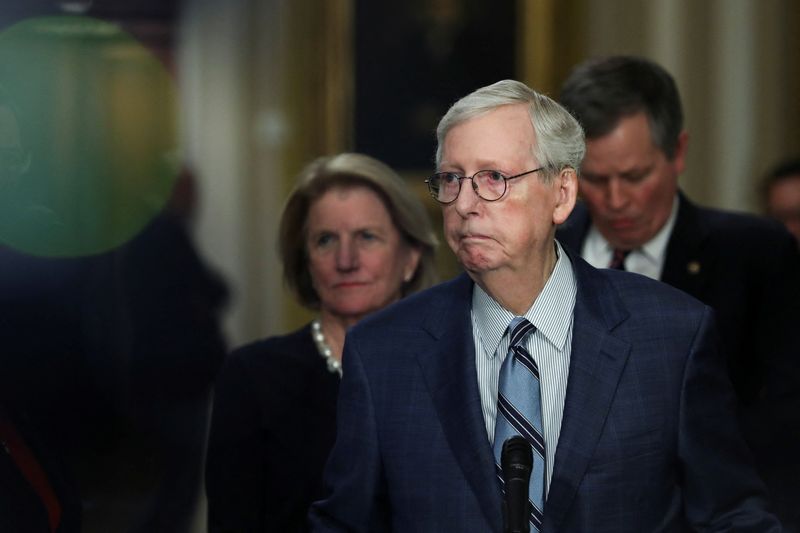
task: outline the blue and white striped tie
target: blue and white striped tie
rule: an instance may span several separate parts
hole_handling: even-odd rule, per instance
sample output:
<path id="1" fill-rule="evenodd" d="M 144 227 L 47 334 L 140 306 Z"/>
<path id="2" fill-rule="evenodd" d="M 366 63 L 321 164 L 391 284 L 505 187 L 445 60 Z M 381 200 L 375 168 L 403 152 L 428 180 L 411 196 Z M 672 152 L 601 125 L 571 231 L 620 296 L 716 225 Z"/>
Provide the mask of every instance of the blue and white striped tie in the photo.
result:
<path id="1" fill-rule="evenodd" d="M 531 531 L 540 531 L 542 525 L 544 498 L 545 466 L 545 446 L 543 435 L 540 383 L 538 366 L 523 345 L 527 336 L 535 331 L 535 327 L 523 317 L 516 317 L 509 326 L 510 334 L 509 350 L 500 370 L 497 412 L 493 448 L 497 473 L 502 483 L 502 474 L 500 460 L 503 443 L 509 438 L 515 435 L 521 435 L 531 444 L 533 452 L 533 468 L 528 493 L 531 506 Z"/>

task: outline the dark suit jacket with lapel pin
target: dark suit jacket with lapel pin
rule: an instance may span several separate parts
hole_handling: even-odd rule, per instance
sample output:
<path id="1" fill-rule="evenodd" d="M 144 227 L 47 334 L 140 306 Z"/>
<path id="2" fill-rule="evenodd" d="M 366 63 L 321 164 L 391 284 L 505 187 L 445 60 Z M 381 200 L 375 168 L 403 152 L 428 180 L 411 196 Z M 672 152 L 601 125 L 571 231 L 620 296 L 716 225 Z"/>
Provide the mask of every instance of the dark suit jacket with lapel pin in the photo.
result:
<path id="1" fill-rule="evenodd" d="M 786 523 L 800 528 L 800 462 L 797 451 L 800 447 L 800 335 L 797 330 L 800 319 L 800 254 L 790 234 L 777 222 L 756 216 L 699 207 L 680 194 L 677 218 L 669 240 L 661 280 L 688 293 L 715 309 L 721 349 L 725 355 L 737 398 L 737 409 L 743 433 L 756 459 L 758 473 L 766 482 L 775 508 Z M 562 244 L 578 252 L 582 249 L 591 221 L 585 205 L 578 203 L 567 223 L 558 230 L 557 237 Z"/>
<path id="2" fill-rule="evenodd" d="M 680 194 L 678 215 L 669 240 L 661 280 L 688 293 L 715 309 L 723 349 L 729 361 L 732 381 L 742 404 L 750 405 L 763 393 L 764 379 L 771 377 L 777 367 L 785 371 L 797 366 L 800 350 L 800 338 L 795 329 L 800 320 L 800 257 L 794 239 L 776 222 L 755 216 L 699 207 Z M 567 223 L 557 230 L 557 238 L 562 244 L 580 253 L 591 224 L 588 209 L 579 202 Z"/>
<path id="3" fill-rule="evenodd" d="M 775 518 L 764 510 L 763 487 L 755 476 L 732 414 L 733 394 L 716 346 L 713 312 L 693 298 L 666 285 L 635 274 L 597 269 L 570 253 L 578 285 L 568 385 L 552 480 L 545 506 L 543 532 L 607 533 L 709 530 L 766 532 L 781 530 Z M 473 281 L 465 275 L 406 299 L 362 321 L 349 332 L 343 357 L 344 375 L 340 391 L 337 441 L 325 471 L 329 498 L 312 506 L 311 521 L 313 531 L 417 531 L 500 532 L 502 499 L 480 405 L 470 313 Z"/>

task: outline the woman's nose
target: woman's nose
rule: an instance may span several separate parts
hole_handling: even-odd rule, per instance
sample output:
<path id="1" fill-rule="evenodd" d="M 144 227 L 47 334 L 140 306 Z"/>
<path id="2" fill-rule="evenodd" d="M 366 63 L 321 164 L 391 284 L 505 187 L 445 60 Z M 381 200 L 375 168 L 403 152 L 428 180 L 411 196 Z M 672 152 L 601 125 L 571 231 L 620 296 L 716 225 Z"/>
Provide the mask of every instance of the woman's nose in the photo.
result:
<path id="1" fill-rule="evenodd" d="M 336 251 L 336 265 L 338 270 L 343 271 L 350 271 L 358 268 L 358 251 L 357 247 L 353 241 L 349 239 L 343 239 Z"/>

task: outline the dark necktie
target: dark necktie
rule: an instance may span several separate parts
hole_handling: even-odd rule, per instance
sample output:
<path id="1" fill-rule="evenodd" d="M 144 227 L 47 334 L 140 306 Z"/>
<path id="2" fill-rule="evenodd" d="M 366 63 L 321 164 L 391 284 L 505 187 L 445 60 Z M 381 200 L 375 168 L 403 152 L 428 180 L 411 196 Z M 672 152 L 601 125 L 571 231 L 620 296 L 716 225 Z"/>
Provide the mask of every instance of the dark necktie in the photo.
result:
<path id="1" fill-rule="evenodd" d="M 626 270 L 625 267 L 624 262 L 626 258 L 631 252 L 631 250 L 614 249 L 611 261 L 608 268 L 613 269 L 622 270 Z"/>
<path id="2" fill-rule="evenodd" d="M 523 317 L 516 317 L 509 326 L 510 336 L 509 350 L 500 370 L 497 410 L 493 448 L 497 472 L 502 484 L 502 474 L 500 460 L 503 443 L 509 438 L 515 435 L 521 435 L 531 444 L 533 452 L 533 468 L 528 493 L 532 511 L 530 517 L 531 531 L 540 532 L 542 523 L 544 499 L 545 467 L 545 446 L 543 434 L 540 383 L 538 366 L 524 346 L 525 339 L 535 331 L 535 327 Z"/>

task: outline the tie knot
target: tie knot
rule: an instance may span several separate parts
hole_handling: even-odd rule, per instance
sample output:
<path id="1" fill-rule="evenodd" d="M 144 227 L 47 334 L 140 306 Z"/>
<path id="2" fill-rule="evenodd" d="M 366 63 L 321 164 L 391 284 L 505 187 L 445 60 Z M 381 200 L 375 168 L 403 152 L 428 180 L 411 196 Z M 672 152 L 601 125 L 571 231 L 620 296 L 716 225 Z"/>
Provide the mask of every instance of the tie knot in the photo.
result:
<path id="1" fill-rule="evenodd" d="M 510 330 L 510 347 L 516 347 L 523 343 L 525 339 L 535 328 L 525 317 L 515 317 L 510 324 L 508 329 Z"/>
<path id="2" fill-rule="evenodd" d="M 619 269 L 624 270 L 624 262 L 626 258 L 631 252 L 631 250 L 614 249 L 611 261 L 608 268 L 615 269 Z"/>

